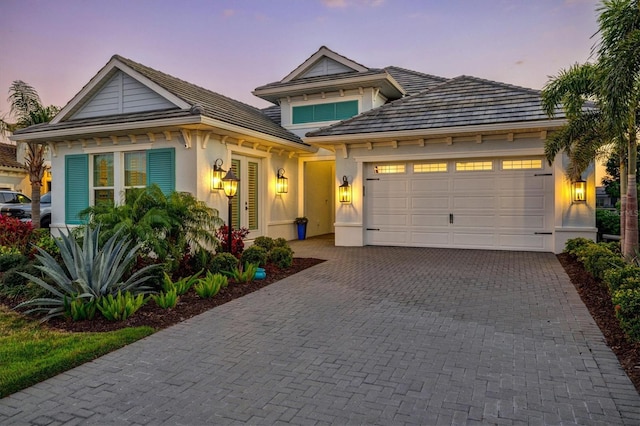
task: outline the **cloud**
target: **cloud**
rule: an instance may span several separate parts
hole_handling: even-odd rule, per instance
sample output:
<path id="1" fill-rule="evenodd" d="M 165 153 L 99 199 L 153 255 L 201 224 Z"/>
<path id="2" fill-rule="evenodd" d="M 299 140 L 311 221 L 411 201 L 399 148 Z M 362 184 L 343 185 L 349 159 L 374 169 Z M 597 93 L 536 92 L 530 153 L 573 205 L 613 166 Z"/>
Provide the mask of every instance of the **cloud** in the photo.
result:
<path id="1" fill-rule="evenodd" d="M 519 60 L 514 63 L 517 65 L 523 65 L 525 61 L 523 60 Z"/>
<path id="2" fill-rule="evenodd" d="M 232 9 L 226 9 L 223 11 L 223 15 L 225 18 L 229 18 L 235 15 L 236 13 L 236 11 Z"/>
<path id="3" fill-rule="evenodd" d="M 351 6 L 368 7 L 377 7 L 383 4 L 385 0 L 321 0 L 323 5 L 328 8 L 346 8 Z"/>

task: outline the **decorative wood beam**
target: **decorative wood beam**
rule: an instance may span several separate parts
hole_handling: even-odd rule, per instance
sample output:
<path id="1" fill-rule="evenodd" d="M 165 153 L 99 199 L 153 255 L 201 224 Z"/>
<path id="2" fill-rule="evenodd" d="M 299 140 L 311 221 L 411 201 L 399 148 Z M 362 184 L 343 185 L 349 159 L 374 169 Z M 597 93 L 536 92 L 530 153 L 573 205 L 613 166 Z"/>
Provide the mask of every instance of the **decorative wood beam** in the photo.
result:
<path id="1" fill-rule="evenodd" d="M 202 140 L 201 145 L 202 149 L 206 149 L 208 142 L 212 134 L 211 132 L 204 132 L 204 133 L 202 136 Z"/>
<path id="2" fill-rule="evenodd" d="M 137 143 L 137 139 L 136 135 L 132 134 L 129 134 L 128 137 L 130 138 L 130 142 L 133 144 L 136 144 Z"/>
<path id="3" fill-rule="evenodd" d="M 291 101 L 291 97 L 289 96 L 286 97 L 287 103 L 289 103 L 290 105 Z"/>
<path id="4" fill-rule="evenodd" d="M 367 144 L 367 148 L 368 150 L 372 150 L 373 148 L 373 144 L 374 143 L 370 142 L 365 143 Z"/>
<path id="5" fill-rule="evenodd" d="M 57 146 L 53 143 L 52 142 L 48 142 L 48 147 L 50 151 L 51 151 L 53 156 L 56 157 L 58 156 L 57 150 Z"/>
<path id="6" fill-rule="evenodd" d="M 85 148 L 86 148 L 87 144 L 85 140 L 82 140 L 81 143 L 82 147 Z"/>
<path id="7" fill-rule="evenodd" d="M 256 150 L 258 149 L 256 148 L 258 148 L 260 144 L 259 142 L 255 142 L 254 144 L 253 142 L 253 149 Z"/>
<path id="8" fill-rule="evenodd" d="M 393 140 L 392 142 L 391 140 L 391 144 L 392 148 L 397 149 L 398 147 L 398 142 L 397 140 Z"/>
<path id="9" fill-rule="evenodd" d="M 507 134 L 507 141 L 509 142 L 513 142 L 514 140 L 514 133 L 512 132 Z"/>
<path id="10" fill-rule="evenodd" d="M 155 143 L 155 134 L 151 132 L 148 132 L 147 134 L 149 141 L 153 143 L 154 141 Z"/>
<path id="11" fill-rule="evenodd" d="M 267 153 L 270 153 L 273 148 L 273 146 L 268 146 L 266 150 Z"/>
<path id="12" fill-rule="evenodd" d="M 225 145 L 227 141 L 227 140 L 229 137 L 228 135 L 224 135 L 220 140 L 221 144 Z"/>
<path id="13" fill-rule="evenodd" d="M 95 137 L 93 138 L 97 146 L 100 146 L 102 142 L 101 138 L 99 137 Z M 83 145 L 83 146 L 84 147 L 86 144 Z"/>
<path id="14" fill-rule="evenodd" d="M 71 149 L 73 144 L 72 145 L 72 141 L 66 141 L 67 147 L 69 149 Z M 79 139 L 79 140 L 82 144 L 86 144 L 85 140 L 83 139 Z"/>
<path id="15" fill-rule="evenodd" d="M 244 145 L 245 140 L 243 139 L 238 139 L 237 143 L 238 147 L 242 147 L 243 143 Z"/>
<path id="16" fill-rule="evenodd" d="M 340 97 L 344 97 L 344 89 L 340 89 L 339 91 Z"/>
<path id="17" fill-rule="evenodd" d="M 180 129 L 180 131 L 182 135 L 183 136 L 185 149 L 190 149 L 192 145 L 192 135 L 190 131 L 186 129 Z"/>
<path id="18" fill-rule="evenodd" d="M 481 144 L 483 142 L 482 137 L 482 136 L 483 135 L 480 134 L 476 135 L 476 143 Z"/>
<path id="19" fill-rule="evenodd" d="M 424 138 L 422 138 L 418 140 L 418 143 L 420 147 L 424 147 L 425 146 L 425 142 Z"/>
<path id="20" fill-rule="evenodd" d="M 295 153 L 294 151 L 291 151 L 288 156 L 289 159 L 294 158 L 292 157 L 296 154 Z"/>
<path id="21" fill-rule="evenodd" d="M 380 91 L 380 88 L 378 87 L 376 88 L 375 89 L 373 95 L 373 99 L 375 99 L 378 95 Z"/>
<path id="22" fill-rule="evenodd" d="M 305 92 L 305 94 L 303 94 L 303 100 L 306 101 L 308 100 L 308 96 Z"/>
<path id="23" fill-rule="evenodd" d="M 324 99 L 326 98 L 325 92 L 323 90 L 321 93 L 321 98 Z"/>
<path id="24" fill-rule="evenodd" d="M 343 153 L 343 158 L 346 159 L 348 158 L 348 148 L 346 144 L 341 144 L 340 147 L 342 149 Z"/>
<path id="25" fill-rule="evenodd" d="M 278 153 L 279 157 L 280 156 L 283 154 L 284 150 L 285 149 L 280 149 Z"/>
<path id="26" fill-rule="evenodd" d="M 362 95 L 364 94 L 364 90 L 363 87 L 358 87 L 359 94 Z"/>
<path id="27" fill-rule="evenodd" d="M 171 141 L 172 139 L 172 132 L 170 131 L 165 131 L 163 132 L 166 141 Z"/>
<path id="28" fill-rule="evenodd" d="M 545 140 L 547 139 L 547 130 L 542 130 L 540 133 L 540 139 Z"/>
<path id="29" fill-rule="evenodd" d="M 453 138 L 450 136 L 446 138 L 446 141 L 447 145 L 452 145 L 453 143 Z"/>
<path id="30" fill-rule="evenodd" d="M 109 138 L 111 138 L 112 142 L 114 145 L 118 145 L 119 143 L 119 141 L 118 136 L 113 135 Z M 99 142 L 98 145 L 100 145 Z"/>

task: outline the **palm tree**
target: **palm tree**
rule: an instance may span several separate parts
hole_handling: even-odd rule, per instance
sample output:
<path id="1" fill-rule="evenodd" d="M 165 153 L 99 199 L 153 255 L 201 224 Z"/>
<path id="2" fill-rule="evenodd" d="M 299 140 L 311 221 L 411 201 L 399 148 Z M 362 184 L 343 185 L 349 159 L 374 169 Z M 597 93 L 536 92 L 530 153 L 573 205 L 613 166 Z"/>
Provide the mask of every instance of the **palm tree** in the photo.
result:
<path id="1" fill-rule="evenodd" d="M 552 135 L 545 145 L 547 160 L 552 161 L 559 152 L 564 150 L 570 159 L 567 175 L 575 180 L 598 155 L 611 148 L 615 149 L 620 158 L 622 206 L 621 211 L 622 252 L 626 258 L 633 258 L 638 248 L 638 225 L 636 177 L 637 142 L 636 135 L 636 117 L 640 88 L 636 82 L 640 80 L 640 0 L 605 0 L 599 10 L 599 33 L 602 39 L 597 49 L 598 61 L 593 64 L 574 65 L 549 81 L 542 92 L 543 105 L 548 115 L 553 116 L 558 106 L 562 105 L 568 119 L 568 124 L 558 132 Z"/>
<path id="2" fill-rule="evenodd" d="M 16 121 L 12 127 L 4 120 L 0 120 L 0 131 L 15 130 L 38 124 L 47 123 L 57 114 L 59 108 L 55 106 L 43 106 L 37 91 L 30 85 L 20 80 L 15 80 L 9 90 L 10 113 L 15 117 Z M 28 171 L 31 188 L 32 210 L 32 223 L 35 228 L 40 228 L 40 200 L 42 181 L 46 169 L 45 160 L 46 147 L 43 143 L 27 142 L 26 147 L 25 164 Z"/>

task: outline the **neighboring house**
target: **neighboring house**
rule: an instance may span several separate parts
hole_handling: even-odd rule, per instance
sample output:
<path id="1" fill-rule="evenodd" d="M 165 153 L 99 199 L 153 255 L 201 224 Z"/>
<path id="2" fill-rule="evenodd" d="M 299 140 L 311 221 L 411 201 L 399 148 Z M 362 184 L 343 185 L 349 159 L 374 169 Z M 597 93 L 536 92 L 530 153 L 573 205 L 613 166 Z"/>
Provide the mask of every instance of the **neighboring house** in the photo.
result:
<path id="1" fill-rule="evenodd" d="M 566 122 L 561 111 L 551 120 L 543 112 L 538 91 L 466 76 L 448 79 L 396 67 L 369 68 L 323 47 L 280 81 L 255 88 L 254 94 L 275 104 L 262 111 L 116 55 L 98 73 L 50 123 L 18 131 L 11 139 L 19 141 L 40 141 L 50 144 L 55 179 L 52 228 L 81 223 L 78 212 L 90 205 L 106 200 L 119 202 L 126 189 L 158 183 L 164 191 L 188 191 L 215 208 L 226 222 L 227 200 L 222 191 L 211 189 L 211 170 L 218 159 L 226 170 L 230 165 L 241 179 L 239 195 L 234 200 L 232 224 L 250 228 L 249 238 L 264 235 L 294 239 L 293 218 L 304 215 L 309 218 L 308 236 L 335 232 L 337 246 L 388 245 L 549 251 L 560 252 L 566 240 L 578 236 L 596 238 L 594 171 L 585 172 L 586 200 L 573 201 L 571 183 L 566 180 L 561 157 L 551 166 L 544 159 L 544 143 L 548 135 Z M 280 169 L 288 179 L 288 193 L 276 193 L 276 176 Z M 339 186 L 344 185 L 350 195 L 349 202 L 340 202 Z"/>
<path id="2" fill-rule="evenodd" d="M 28 192 L 30 189 L 30 185 L 27 171 L 23 164 L 17 161 L 17 148 L 16 144 L 11 142 L 0 135 L 0 189 L 13 190 Z"/>

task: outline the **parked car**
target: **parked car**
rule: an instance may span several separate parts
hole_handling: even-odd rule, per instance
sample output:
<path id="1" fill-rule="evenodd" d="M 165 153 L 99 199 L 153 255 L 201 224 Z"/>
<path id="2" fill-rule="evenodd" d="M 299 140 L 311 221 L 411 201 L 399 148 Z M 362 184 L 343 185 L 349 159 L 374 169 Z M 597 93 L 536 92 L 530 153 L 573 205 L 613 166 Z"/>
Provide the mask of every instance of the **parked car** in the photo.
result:
<path id="1" fill-rule="evenodd" d="M 31 221 L 31 211 L 32 207 L 30 199 L 22 194 L 18 193 L 22 197 L 16 197 L 16 199 L 21 200 L 25 199 L 28 201 L 19 201 L 0 204 L 0 214 L 17 218 L 23 221 Z M 51 193 L 42 194 L 40 202 L 40 213 L 41 217 L 40 222 L 42 228 L 49 228 L 51 221 Z M 0 192 L 1 197 L 2 192 Z"/>

